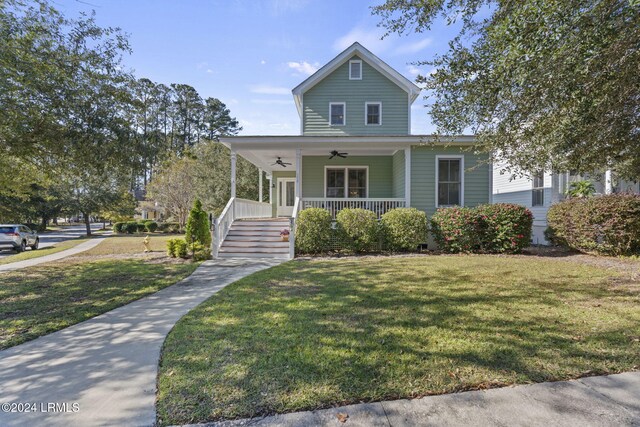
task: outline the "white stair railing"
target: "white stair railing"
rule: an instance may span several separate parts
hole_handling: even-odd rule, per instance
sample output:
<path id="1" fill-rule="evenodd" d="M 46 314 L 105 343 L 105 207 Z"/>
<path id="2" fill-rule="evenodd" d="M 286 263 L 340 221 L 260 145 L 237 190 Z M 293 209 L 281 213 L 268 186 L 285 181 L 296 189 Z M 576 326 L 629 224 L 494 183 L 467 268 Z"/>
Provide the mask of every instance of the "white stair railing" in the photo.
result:
<path id="1" fill-rule="evenodd" d="M 268 218 L 272 216 L 272 206 L 268 203 L 249 200 L 232 197 L 228 202 L 221 214 L 214 222 L 214 238 L 212 243 L 213 249 L 213 254 L 214 258 L 218 258 L 220 248 L 226 237 L 234 221 L 238 219 L 255 218 Z"/>
<path id="2" fill-rule="evenodd" d="M 296 225 L 296 221 L 301 205 L 301 199 L 298 197 L 296 197 L 294 204 L 292 215 L 290 219 L 290 225 L 289 248 L 289 258 L 291 259 L 295 258 L 295 247 Z"/>

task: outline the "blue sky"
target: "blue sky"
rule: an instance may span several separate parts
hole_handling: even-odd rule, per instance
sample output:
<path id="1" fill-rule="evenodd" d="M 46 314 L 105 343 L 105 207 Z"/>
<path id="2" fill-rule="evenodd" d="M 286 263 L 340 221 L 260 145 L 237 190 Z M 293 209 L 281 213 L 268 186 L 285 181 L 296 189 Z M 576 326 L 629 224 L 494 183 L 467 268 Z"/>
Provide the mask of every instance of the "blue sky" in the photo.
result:
<path id="1" fill-rule="evenodd" d="M 414 67 L 411 62 L 428 59 L 445 51 L 454 31 L 442 24 L 435 25 L 431 32 L 404 36 L 392 35 L 381 41 L 384 30 L 376 25 L 380 19 L 371 15 L 369 7 L 383 1 L 333 0 L 85 0 L 53 0 L 53 5 L 68 17 L 76 17 L 80 11 L 95 11 L 98 25 L 119 27 L 129 35 L 133 53 L 125 58 L 125 65 L 134 69 L 137 77 L 146 77 L 161 84 L 182 83 L 192 85 L 204 97 L 216 97 L 224 101 L 243 127 L 242 135 L 286 135 L 299 133 L 299 120 L 290 90 L 353 42 L 358 41 L 409 79 L 414 80 L 417 74 L 432 71 L 427 67 Z M 412 134 L 422 134 L 434 131 L 423 105 L 426 101 L 420 96 L 413 105 Z"/>

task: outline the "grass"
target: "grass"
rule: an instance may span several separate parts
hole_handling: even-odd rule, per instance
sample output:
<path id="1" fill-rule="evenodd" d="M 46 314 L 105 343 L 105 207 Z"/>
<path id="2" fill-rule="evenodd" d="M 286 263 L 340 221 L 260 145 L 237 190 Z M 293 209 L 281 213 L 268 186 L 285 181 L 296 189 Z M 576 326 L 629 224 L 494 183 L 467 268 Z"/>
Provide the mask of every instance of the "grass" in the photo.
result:
<path id="1" fill-rule="evenodd" d="M 342 404 L 413 397 L 514 384 L 559 380 L 638 369 L 640 362 L 640 292 L 637 285 L 614 272 L 556 259 L 488 256 L 427 256 L 293 261 L 252 275 L 227 287 L 184 317 L 174 328 L 164 344 L 158 383 L 158 424 L 165 425 L 240 418 L 334 406 Z"/>
<path id="2" fill-rule="evenodd" d="M 34 251 L 30 249 L 24 252 L 0 259 L 0 265 L 36 258 L 70 249 L 88 240 L 85 238 L 80 238 L 78 239 L 67 240 L 48 247 L 39 249 Z"/>
<path id="3" fill-rule="evenodd" d="M 93 249 L 60 261 L 22 270 L 0 274 L 0 349 L 7 348 L 83 321 L 153 293 L 174 283 L 189 275 L 200 264 L 181 260 L 169 259 L 159 248 L 163 239 L 152 239 L 152 249 L 159 251 L 142 255 L 140 237 L 122 237 L 109 237 Z"/>

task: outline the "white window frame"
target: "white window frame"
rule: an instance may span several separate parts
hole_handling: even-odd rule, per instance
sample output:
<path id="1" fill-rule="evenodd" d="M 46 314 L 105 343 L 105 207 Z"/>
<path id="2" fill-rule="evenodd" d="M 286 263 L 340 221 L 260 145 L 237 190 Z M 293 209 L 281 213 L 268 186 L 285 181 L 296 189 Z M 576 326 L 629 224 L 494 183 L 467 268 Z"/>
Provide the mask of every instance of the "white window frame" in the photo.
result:
<path id="1" fill-rule="evenodd" d="M 533 174 L 531 179 L 532 181 L 531 207 L 545 207 L 545 175 L 543 171 L 537 174 Z M 534 204 L 536 191 L 539 191 L 541 194 L 542 204 Z M 534 186 L 537 178 L 536 175 L 540 178 L 542 186 L 538 187 Z"/>
<path id="2" fill-rule="evenodd" d="M 362 80 L 362 60 L 350 60 L 349 63 L 349 71 L 348 69 L 349 75 L 349 80 Z M 352 71 L 351 73 L 353 63 L 359 63 L 360 67 L 360 70 L 359 77 L 352 77 Z"/>
<path id="3" fill-rule="evenodd" d="M 352 198 L 348 197 L 348 177 L 349 169 L 362 169 L 366 170 L 366 193 L 365 198 L 369 198 L 369 192 L 370 188 L 369 183 L 370 178 L 369 173 L 369 166 L 364 165 L 362 166 L 353 165 L 349 166 L 338 165 L 334 166 L 330 165 L 325 165 L 324 170 L 324 188 L 323 193 L 325 198 L 329 198 L 327 195 L 327 169 L 345 169 L 345 197 L 337 199 L 363 199 L 361 198 Z"/>
<path id="4" fill-rule="evenodd" d="M 436 155 L 435 162 L 435 204 L 436 208 L 443 207 L 449 207 L 457 205 L 439 205 L 439 196 L 439 160 L 460 160 L 460 203 L 458 206 L 464 206 L 464 188 L 465 176 L 464 155 Z"/>
<path id="5" fill-rule="evenodd" d="M 365 116 L 364 120 L 365 126 L 381 126 L 382 124 L 382 102 L 365 102 Z M 378 105 L 379 109 L 379 123 L 375 124 L 369 124 L 368 121 L 368 106 L 370 105 Z"/>
<path id="6" fill-rule="evenodd" d="M 329 125 L 332 126 L 346 126 L 346 102 L 330 102 L 329 107 Z M 343 124 L 336 124 L 332 123 L 332 106 L 334 106 L 335 105 L 342 105 L 343 107 Z"/>

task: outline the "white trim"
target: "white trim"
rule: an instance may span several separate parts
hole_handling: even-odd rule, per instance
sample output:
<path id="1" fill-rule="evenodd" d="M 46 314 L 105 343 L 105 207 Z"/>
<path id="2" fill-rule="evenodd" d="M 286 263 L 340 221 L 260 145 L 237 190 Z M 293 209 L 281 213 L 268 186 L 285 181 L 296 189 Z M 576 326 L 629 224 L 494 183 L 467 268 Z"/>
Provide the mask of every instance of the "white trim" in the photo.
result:
<path id="1" fill-rule="evenodd" d="M 365 102 L 365 113 L 364 122 L 365 126 L 381 126 L 382 124 L 382 102 L 380 101 L 373 101 L 371 102 Z M 378 105 L 379 107 L 379 123 L 375 124 L 369 124 L 368 121 L 368 106 L 370 105 Z"/>
<path id="2" fill-rule="evenodd" d="M 435 158 L 435 208 L 454 206 L 454 205 L 438 205 L 439 191 L 439 160 L 460 160 L 460 204 L 457 206 L 464 206 L 464 183 L 465 179 L 464 166 L 464 155 L 436 155 Z"/>
<path id="3" fill-rule="evenodd" d="M 405 193 L 406 207 L 411 207 L 411 165 L 412 161 L 411 156 L 411 147 L 409 147 L 404 149 L 405 161 Z"/>
<path id="4" fill-rule="evenodd" d="M 366 194 L 365 198 L 369 198 L 369 165 L 363 165 L 360 166 L 356 165 L 325 165 L 324 168 L 323 190 L 324 198 L 328 198 L 327 193 L 327 169 L 345 169 L 345 197 L 335 199 L 353 199 L 349 197 L 347 197 L 348 193 L 348 169 L 366 169 Z M 354 199 L 358 199 L 360 198 L 352 198 Z"/>
<path id="5" fill-rule="evenodd" d="M 322 67 L 292 90 L 296 107 L 301 118 L 303 113 L 302 106 L 302 95 L 335 70 L 351 58 L 356 55 L 373 68 L 385 76 L 394 83 L 408 93 L 412 103 L 417 98 L 422 89 L 402 75 L 357 42 L 355 42 L 329 62 Z"/>
<path id="6" fill-rule="evenodd" d="M 362 62 L 364 61 L 360 60 L 349 60 L 349 67 L 348 71 L 349 75 L 349 80 L 362 80 L 363 71 Z M 352 77 L 351 67 L 353 63 L 359 63 L 360 67 L 360 70 L 359 77 Z"/>
<path id="7" fill-rule="evenodd" d="M 346 126 L 346 102 L 330 102 L 329 105 L 329 125 L 332 126 Z M 341 124 L 333 124 L 332 121 L 332 106 L 334 105 L 342 105 L 343 107 L 343 123 Z"/>
<path id="8" fill-rule="evenodd" d="M 302 149 L 296 149 L 296 182 L 295 197 L 298 198 L 302 197 Z"/>
<path id="9" fill-rule="evenodd" d="M 231 166 L 230 175 L 231 184 L 230 187 L 230 198 L 235 198 L 236 196 L 236 172 L 237 154 L 236 150 L 232 149 L 230 155 Z"/>

